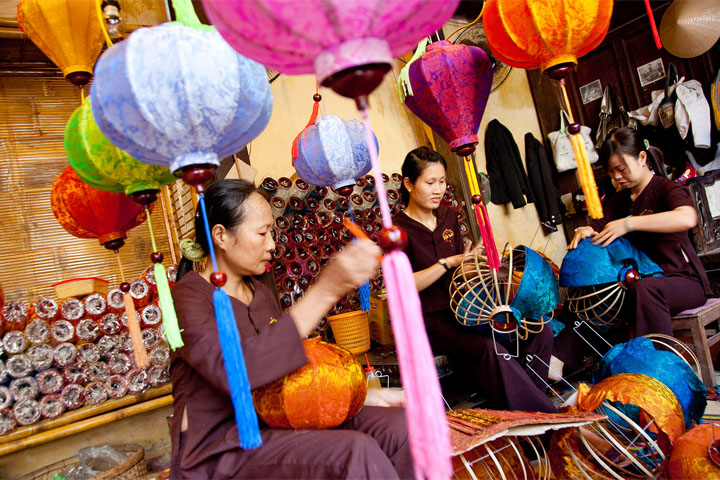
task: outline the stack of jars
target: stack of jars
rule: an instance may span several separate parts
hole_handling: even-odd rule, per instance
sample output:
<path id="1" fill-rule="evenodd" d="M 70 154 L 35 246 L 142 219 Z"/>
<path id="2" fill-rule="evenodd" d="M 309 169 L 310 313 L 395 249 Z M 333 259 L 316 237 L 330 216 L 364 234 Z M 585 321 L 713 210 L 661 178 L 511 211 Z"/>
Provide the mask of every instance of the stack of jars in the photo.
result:
<path id="1" fill-rule="evenodd" d="M 264 179 L 260 187 L 266 192 L 272 208 L 275 220 L 273 235 L 276 245 L 272 267 L 282 308 L 289 308 L 312 283 L 322 267 L 334 253 L 342 249 L 353 238 L 343 225 L 343 219 L 352 219 L 373 241 L 382 228 L 381 215 L 373 176 L 367 175 L 356 180 L 354 187 L 342 195 L 330 188 L 311 186 L 299 178 L 294 181 L 286 177 Z M 394 172 L 391 176 L 382 174 L 392 215 L 404 208 L 400 195 L 401 175 Z M 329 315 L 360 309 L 360 300 L 356 291 L 340 300 Z M 461 221 L 466 219 L 454 194 L 454 189 L 449 185 L 443 203 L 456 210 Z M 377 276 L 370 281 L 371 291 L 384 289 L 382 277 L 379 271 Z M 460 223 L 464 232 L 468 231 L 466 225 Z"/>

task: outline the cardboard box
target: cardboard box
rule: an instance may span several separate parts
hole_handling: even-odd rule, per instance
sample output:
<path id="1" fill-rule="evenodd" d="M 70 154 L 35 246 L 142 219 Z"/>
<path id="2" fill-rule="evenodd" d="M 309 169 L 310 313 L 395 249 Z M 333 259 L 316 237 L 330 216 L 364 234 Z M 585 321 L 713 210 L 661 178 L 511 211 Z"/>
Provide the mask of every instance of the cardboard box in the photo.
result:
<path id="1" fill-rule="evenodd" d="M 371 295 L 370 300 L 370 309 L 368 315 L 370 330 L 370 336 L 372 340 L 380 344 L 385 345 L 394 344 L 394 337 L 390 320 L 385 290 L 382 290 Z"/>
<path id="2" fill-rule="evenodd" d="M 108 290 L 108 281 L 95 277 L 89 277 L 87 278 L 77 278 L 59 282 L 53 285 L 57 295 L 60 299 L 71 297 L 82 297 L 94 293 L 106 294 Z"/>

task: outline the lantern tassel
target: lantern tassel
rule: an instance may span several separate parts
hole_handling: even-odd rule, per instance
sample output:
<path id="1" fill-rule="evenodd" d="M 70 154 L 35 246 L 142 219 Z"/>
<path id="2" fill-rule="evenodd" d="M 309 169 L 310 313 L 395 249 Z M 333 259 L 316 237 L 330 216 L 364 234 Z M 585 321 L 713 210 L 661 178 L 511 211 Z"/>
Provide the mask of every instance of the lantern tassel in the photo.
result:
<path id="1" fill-rule="evenodd" d="M 184 343 L 182 339 L 181 332 L 176 314 L 165 267 L 161 263 L 154 264 L 154 270 L 159 300 L 159 305 L 162 312 L 164 334 L 172 350 L 183 347 Z"/>
<path id="2" fill-rule="evenodd" d="M 662 43 L 659 34 L 650 3 L 650 0 L 646 0 L 644 1 L 648 16 L 655 44 L 658 50 L 662 49 Z"/>
<path id="3" fill-rule="evenodd" d="M 299 132 L 295 138 L 292 143 L 291 152 L 292 164 L 294 168 L 295 164 L 295 161 L 298 157 L 299 154 L 298 149 L 298 143 L 300 138 L 303 134 L 310 126 L 314 125 L 318 117 L 320 100 L 314 100 L 311 116 L 308 122 L 304 128 Z M 316 82 L 316 94 L 318 94 L 318 89 L 319 89 L 317 81 Z"/>
<path id="4" fill-rule="evenodd" d="M 395 338 L 402 383 L 406 398 L 406 414 L 409 438 L 414 464 L 416 478 L 438 479 L 452 477 L 450 437 L 436 368 L 424 324 L 420 301 L 409 260 L 402 250 L 394 250 L 385 255 L 382 262 L 382 269 L 388 293 L 388 306 Z M 383 224 L 386 229 L 392 228 L 392 220 L 373 135 L 368 110 L 363 108 L 360 113 L 365 125 L 365 131 Z"/>
<path id="5" fill-rule="evenodd" d="M 145 347 L 143 342 L 142 335 L 133 300 L 129 292 L 125 292 L 123 295 L 124 305 L 127 318 L 128 328 L 132 343 L 136 366 L 141 369 L 149 368 L 150 364 Z"/>
<path id="6" fill-rule="evenodd" d="M 213 294 L 213 302 L 223 360 L 230 390 L 241 447 L 245 449 L 250 449 L 262 446 L 262 441 L 259 426 L 252 399 L 249 381 L 242 351 L 241 340 L 230 299 L 224 289 L 217 287 Z M 214 272 L 218 271 L 216 259 L 209 226 L 203 192 L 199 193 L 198 198 L 211 259 Z"/>
<path id="7" fill-rule="evenodd" d="M 425 53 L 427 45 L 430 41 L 430 39 L 426 37 L 421 40 L 418 44 L 415 53 L 407 64 L 401 69 L 397 82 L 397 90 L 399 99 L 401 103 L 405 103 L 406 96 L 412 96 L 413 92 L 409 75 L 409 70 L 412 63 Z"/>
<path id="8" fill-rule="evenodd" d="M 481 201 L 475 205 L 475 212 L 477 221 L 487 258 L 488 266 L 492 271 L 498 271 L 500 267 L 500 263 L 499 256 L 487 210 L 482 200 L 482 195 L 477 180 L 477 175 L 471 157 L 464 157 L 465 170 L 472 196 L 477 195 L 481 197 Z"/>

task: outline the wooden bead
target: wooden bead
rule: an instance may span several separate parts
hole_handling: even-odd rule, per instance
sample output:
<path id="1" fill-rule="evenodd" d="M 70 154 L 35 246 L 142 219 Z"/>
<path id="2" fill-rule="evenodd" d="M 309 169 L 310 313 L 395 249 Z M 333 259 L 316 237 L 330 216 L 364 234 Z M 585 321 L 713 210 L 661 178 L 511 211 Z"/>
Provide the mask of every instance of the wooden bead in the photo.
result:
<path id="1" fill-rule="evenodd" d="M 625 287 L 628 288 L 638 281 L 639 279 L 640 281 L 640 275 L 638 271 L 634 269 L 630 269 L 626 272 L 624 281 L 622 282 Z"/>
<path id="2" fill-rule="evenodd" d="M 225 285 L 227 278 L 226 274 L 222 272 L 215 272 L 211 274 L 210 282 L 216 287 L 219 288 Z"/>
<path id="3" fill-rule="evenodd" d="M 130 291 L 130 283 L 126 282 L 122 282 L 119 287 L 122 292 L 126 293 Z"/>
<path id="4" fill-rule="evenodd" d="M 580 132 L 581 128 L 581 125 L 578 123 L 576 122 L 569 125 L 568 124 L 568 129 L 569 133 L 574 135 Z"/>
<path id="5" fill-rule="evenodd" d="M 482 201 L 482 197 L 479 195 L 473 195 L 471 199 L 472 203 L 476 205 L 480 204 Z"/>
<path id="6" fill-rule="evenodd" d="M 159 264 L 157 263 L 162 263 L 164 258 L 163 254 L 159 252 L 153 252 L 150 257 L 152 262 L 152 263 Z"/>
<path id="7" fill-rule="evenodd" d="M 313 95 L 313 100 L 316 102 L 320 102 L 322 100 L 322 96 L 318 93 L 317 93 Z"/>
<path id="8" fill-rule="evenodd" d="M 383 229 L 379 234 L 377 238 L 378 244 L 385 253 L 398 249 L 403 250 L 407 245 L 408 241 L 407 236 L 403 229 L 394 225 L 389 229 Z"/>

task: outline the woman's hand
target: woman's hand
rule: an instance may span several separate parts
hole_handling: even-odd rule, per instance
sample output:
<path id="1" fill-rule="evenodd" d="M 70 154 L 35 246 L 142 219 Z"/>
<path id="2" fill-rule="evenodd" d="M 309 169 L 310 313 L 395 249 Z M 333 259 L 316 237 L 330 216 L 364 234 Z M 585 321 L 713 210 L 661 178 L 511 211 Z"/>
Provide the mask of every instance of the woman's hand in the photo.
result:
<path id="1" fill-rule="evenodd" d="M 341 253 L 336 254 L 324 269 L 319 277 L 315 287 L 325 288 L 332 294 L 339 298 L 349 291 L 355 289 L 361 284 L 376 274 L 379 267 L 379 259 L 383 253 L 376 244 L 369 240 L 359 240 L 348 244 Z"/>
<path id="2" fill-rule="evenodd" d="M 456 268 L 461 265 L 463 260 L 465 257 L 474 255 L 478 249 L 482 247 L 482 242 L 473 248 L 472 241 L 468 241 L 464 246 L 464 250 L 462 254 L 459 254 L 445 258 L 449 268 Z"/>
<path id="3" fill-rule="evenodd" d="M 591 241 L 596 245 L 600 245 L 604 248 L 611 244 L 616 239 L 628 233 L 627 226 L 627 219 L 622 219 L 614 220 L 607 223 L 600 233 L 596 234 L 594 239 Z"/>
<path id="4" fill-rule="evenodd" d="M 372 388 L 367 390 L 367 394 L 364 405 L 369 406 L 396 407 L 401 407 L 405 406 L 405 400 L 404 391 L 386 388 Z"/>
<path id="5" fill-rule="evenodd" d="M 580 227 L 576 229 L 572 240 L 566 249 L 568 250 L 576 249 L 581 240 L 598 234 L 596 233 L 592 227 L 588 226 L 583 226 L 585 227 Z"/>

